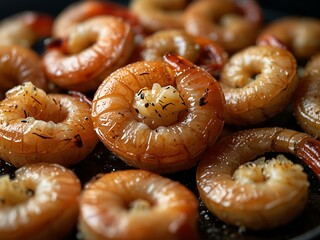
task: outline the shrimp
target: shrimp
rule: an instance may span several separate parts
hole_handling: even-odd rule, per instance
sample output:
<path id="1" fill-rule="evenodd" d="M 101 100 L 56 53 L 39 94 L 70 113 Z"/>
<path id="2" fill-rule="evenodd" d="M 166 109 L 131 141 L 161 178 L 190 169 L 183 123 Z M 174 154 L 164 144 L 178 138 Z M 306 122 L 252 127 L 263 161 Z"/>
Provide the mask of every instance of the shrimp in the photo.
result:
<path id="1" fill-rule="evenodd" d="M 129 165 L 136 167 L 163 173 L 179 171 L 193 166 L 206 148 L 214 143 L 222 130 L 224 122 L 223 117 L 224 97 L 219 84 L 208 72 L 186 60 L 173 54 L 167 53 L 162 61 L 146 61 L 136 62 L 119 69 L 106 78 L 94 95 L 92 107 L 92 118 L 95 129 L 101 141 L 108 148 Z"/>
<path id="2" fill-rule="evenodd" d="M 130 25 L 120 18 L 111 16 L 98 16 L 78 24 L 71 31 L 66 41 L 62 41 L 56 40 L 48 44 L 47 50 L 43 57 L 43 61 L 46 74 L 49 79 L 61 88 L 83 92 L 95 91 L 100 84 L 104 79 L 108 75 L 116 69 L 126 64 L 134 49 L 133 34 Z"/>
<path id="3" fill-rule="evenodd" d="M 53 19 L 50 15 L 42 13 L 31 11 L 25 11 L 10 16 L 4 19 L 0 23 L 0 45 L 8 45 L 15 44 L 20 45 L 24 47 L 30 48 L 38 40 L 50 36 L 53 22 Z"/>
<path id="4" fill-rule="evenodd" d="M 135 239 L 139 240 L 148 239 L 198 239 L 197 225 L 198 213 L 198 200 L 190 190 L 180 183 L 151 172 L 143 170 L 132 170 L 126 170 L 118 171 L 102 175 L 99 179 L 91 182 L 87 184 L 80 198 L 80 214 L 78 227 L 84 238 L 92 240 L 99 239 Z"/>
<path id="5" fill-rule="evenodd" d="M 304 75 L 300 81 L 298 86 L 299 91 L 296 91 L 296 95 L 294 103 L 294 115 L 303 130 L 317 138 L 320 138 L 320 118 L 319 99 L 320 81 L 319 83 L 320 75 L 320 53 L 311 58 L 305 68 Z"/>
<path id="6" fill-rule="evenodd" d="M 156 0 L 132 0 L 129 5 L 130 11 L 134 13 L 138 18 L 140 23 L 144 28 L 146 32 L 152 33 L 161 30 L 171 28 L 183 28 L 183 13 L 185 9 L 188 4 L 188 0 L 160 0 L 162 1 Z"/>
<path id="7" fill-rule="evenodd" d="M 307 201 L 309 182 L 300 164 L 294 164 L 288 159 L 266 160 L 261 159 L 256 162 L 246 163 L 268 152 L 275 152 L 293 154 L 303 160 L 320 178 L 320 142 L 313 138 L 308 134 L 289 129 L 275 127 L 269 128 L 259 128 L 239 131 L 223 138 L 207 151 L 197 168 L 196 174 L 197 184 L 200 196 L 209 210 L 226 223 L 257 230 L 277 227 L 290 222 L 302 212 Z"/>
<path id="8" fill-rule="evenodd" d="M 291 102 L 294 93 L 297 87 L 298 82 L 297 63 L 293 55 L 288 51 L 277 47 L 267 46 L 251 46 L 235 54 L 231 57 L 229 62 L 225 64 L 220 73 L 220 84 L 223 90 L 226 100 L 225 121 L 230 124 L 239 125 L 245 125 L 261 123 L 266 120 L 279 113 Z"/>
<path id="9" fill-rule="evenodd" d="M 255 41 L 262 24 L 262 11 L 259 5 L 253 0 L 238 1 L 230 0 L 221 1 L 219 0 L 204 0 L 200 1 L 193 1 L 186 9 L 184 15 L 184 28 L 187 33 L 194 36 L 203 36 L 208 37 L 216 42 L 229 53 L 234 53 L 255 43 Z"/>
<path id="10" fill-rule="evenodd" d="M 308 17 L 292 16 L 288 16 L 273 21 L 266 26 L 261 32 L 257 38 L 257 43 L 261 42 L 266 41 L 272 36 L 273 36 L 285 45 L 289 51 L 291 51 L 295 57 L 299 60 L 307 60 L 316 53 L 320 51 L 320 20 L 316 18 Z"/>
<path id="11" fill-rule="evenodd" d="M 68 6 L 58 15 L 53 23 L 53 28 L 52 33 L 54 37 L 59 38 L 63 38 L 68 36 L 73 26 L 85 21 L 93 17 L 98 16 L 105 15 L 121 17 L 122 18 L 129 23 L 133 30 L 137 34 L 142 33 L 141 25 L 139 23 L 138 19 L 133 12 L 129 11 L 127 7 L 121 5 L 115 2 L 108 2 L 98 1 L 84 1 L 76 2 L 72 3 Z"/>
<path id="12" fill-rule="evenodd" d="M 139 47 L 139 55 L 142 60 L 162 60 L 164 54 L 170 52 L 178 55 L 188 60 L 205 69 L 214 75 L 216 71 L 221 69 L 223 65 L 227 62 L 228 58 L 228 54 L 217 44 L 211 40 L 207 38 L 203 37 L 196 37 L 188 35 L 184 30 L 180 29 L 164 29 L 156 32 L 148 36 L 144 39 Z"/>
<path id="13" fill-rule="evenodd" d="M 81 187 L 80 182 L 76 175 L 71 171 L 57 164 L 41 163 L 35 163 L 26 165 L 16 170 L 14 179 L 10 179 L 8 175 L 0 176 L 0 215 L 1 219 L 0 224 L 0 238 L 8 240 L 30 239 L 34 240 L 47 239 L 62 239 L 67 236 L 76 225 L 79 210 L 78 199 L 80 195 Z"/>
<path id="14" fill-rule="evenodd" d="M 0 158 L 16 167 L 20 167 L 28 163 L 41 162 L 57 163 L 65 166 L 69 166 L 83 160 L 94 148 L 98 142 L 98 138 L 93 128 L 91 117 L 90 115 L 91 111 L 90 105 L 80 99 L 66 94 L 47 94 L 42 90 L 35 87 L 31 82 L 28 82 L 10 89 L 6 94 L 6 98 L 0 102 Z"/>
<path id="15" fill-rule="evenodd" d="M 18 45 L 0 45 L 0 100 L 5 99 L 5 92 L 10 89 L 17 85 L 21 84 L 25 82 L 32 82 L 36 86 L 46 91 L 50 90 L 49 89 L 49 83 L 46 78 L 43 70 L 40 56 L 35 52 L 28 48 L 22 47 Z"/>

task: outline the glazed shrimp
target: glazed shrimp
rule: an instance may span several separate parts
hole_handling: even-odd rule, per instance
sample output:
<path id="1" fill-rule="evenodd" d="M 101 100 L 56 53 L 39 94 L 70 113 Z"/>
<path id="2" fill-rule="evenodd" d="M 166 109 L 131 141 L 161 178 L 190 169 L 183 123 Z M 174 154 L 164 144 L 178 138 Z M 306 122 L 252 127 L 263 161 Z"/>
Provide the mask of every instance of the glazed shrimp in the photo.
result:
<path id="1" fill-rule="evenodd" d="M 98 239 L 130 239 L 134 240 L 153 239 L 198 239 L 197 227 L 198 211 L 198 201 L 192 192 L 183 185 L 177 182 L 154 173 L 143 170 L 122 170 L 103 175 L 97 180 L 89 183 L 85 188 L 80 199 L 80 206 L 79 229 L 85 239 L 95 240 Z"/>
<path id="2" fill-rule="evenodd" d="M 212 74 L 221 69 L 223 65 L 227 62 L 228 58 L 228 54 L 217 44 L 211 40 L 207 38 L 203 37 L 196 37 L 188 35 L 184 30 L 180 29 L 164 29 L 156 32 L 144 38 L 144 39 L 139 47 L 139 55 L 141 59 L 146 61 L 153 60 L 162 60 L 163 56 L 168 52 L 176 54 L 188 60 L 205 69 Z"/>
<path id="3" fill-rule="evenodd" d="M 138 21 L 138 18 L 126 7 L 121 5 L 114 2 L 108 2 L 93 0 L 95 1 L 85 1 L 75 2 L 66 7 L 62 12 L 58 15 L 53 23 L 53 28 L 52 32 L 53 36 L 59 38 L 63 38 L 69 35 L 69 33 L 74 26 L 91 18 L 97 16 L 105 15 L 121 17 L 122 18 L 129 23 L 135 33 L 137 34 L 142 32 L 141 26 Z"/>
<path id="4" fill-rule="evenodd" d="M 223 127 L 223 112 L 224 98 L 218 83 L 208 72 L 186 60 L 171 54 L 166 54 L 163 61 L 143 61 L 130 64 L 116 71 L 106 78 L 94 95 L 92 109 L 92 118 L 95 129 L 100 139 L 108 148 L 129 165 L 158 172 L 174 172 L 192 167 L 197 161 L 204 150 L 215 142 Z"/>
<path id="5" fill-rule="evenodd" d="M 271 128 L 252 129 L 240 131 L 223 138 L 210 149 L 199 163 L 196 175 L 199 193 L 207 208 L 219 218 L 227 223 L 252 229 L 264 229 L 271 228 L 286 224 L 298 216 L 303 210 L 307 200 L 309 183 L 301 165 L 293 163 L 287 159 L 265 161 L 260 159 L 256 162 L 247 163 L 268 152 L 274 152 L 294 154 L 306 163 L 320 178 L 320 142 L 307 134 L 292 130 L 275 127 Z"/>
<path id="6" fill-rule="evenodd" d="M 62 239 L 67 236 L 76 225 L 79 210 L 78 201 L 81 189 L 80 181 L 73 172 L 59 165 L 46 163 L 37 163 L 24 166 L 16 170 L 14 179 L 10 179 L 8 175 L 0 177 L 0 215 L 1 219 L 0 226 L 0 238 L 6 240 L 33 239 L 31 240 L 52 239 Z"/>
<path id="7" fill-rule="evenodd" d="M 257 36 L 262 24 L 263 15 L 260 6 L 253 0 L 238 1 L 230 0 L 221 1 L 219 0 L 204 0 L 200 1 L 193 1 L 186 9 L 184 15 L 184 28 L 187 33 L 194 36 L 203 36 L 208 37 L 216 42 L 229 53 L 233 53 L 254 44 Z"/>
<path id="8" fill-rule="evenodd" d="M 275 20 L 267 25 L 262 31 L 259 35 L 257 39 L 257 43 L 261 42 L 266 41 L 272 36 L 276 38 L 286 46 L 288 50 L 292 52 L 295 57 L 299 60 L 307 60 L 316 53 L 320 51 L 320 20 L 316 18 L 308 17 L 288 16 L 290 17 L 285 17 Z"/>
<path id="9" fill-rule="evenodd" d="M 74 90 L 84 92 L 95 91 L 105 77 L 118 68 L 125 64 L 129 58 L 134 48 L 133 35 L 130 25 L 120 18 L 107 16 L 99 16 L 90 19 L 75 26 L 70 33 L 66 41 L 54 41 L 49 45 L 47 50 L 43 57 L 44 66 L 47 77 L 53 82 L 62 88 L 70 90 Z"/>
<path id="10" fill-rule="evenodd" d="M 53 19 L 50 15 L 31 11 L 25 11 L 8 17 L 4 19 L 0 22 L 0 45 L 8 45 L 15 44 L 20 45 L 24 47 L 31 47 L 38 40 L 50 36 L 53 22 Z"/>
<path id="11" fill-rule="evenodd" d="M 303 130 L 317 138 L 320 138 L 320 120 L 319 97 L 320 81 L 319 83 L 320 75 L 320 54 L 319 54 L 312 57 L 309 61 L 304 71 L 304 75 L 299 83 L 299 91 L 296 91 L 296 97 L 294 103 L 294 109 L 295 117 Z"/>
<path id="12" fill-rule="evenodd" d="M 28 82 L 21 85 L 17 86 L 8 91 L 5 99 L 0 102 L 0 158 L 16 167 L 20 167 L 28 163 L 43 162 L 57 163 L 65 166 L 69 166 L 83 160 L 93 149 L 98 142 L 98 138 L 93 129 L 90 113 L 90 105 L 76 97 L 64 94 L 46 94 L 43 90 L 36 88 L 32 83 Z"/>
<path id="13" fill-rule="evenodd" d="M 32 50 L 28 48 L 22 47 L 18 45 L 0 45 L 0 100 L 5 99 L 5 92 L 10 89 L 17 85 L 21 84 L 25 82 L 32 82 L 36 86 L 47 92 L 49 88 L 49 84 L 45 76 L 42 66 L 41 58 L 37 53 Z"/>
<path id="14" fill-rule="evenodd" d="M 277 47 L 267 46 L 251 46 L 233 55 L 228 63 L 224 65 L 220 73 L 220 84 L 223 90 L 226 100 L 225 121 L 230 124 L 239 125 L 245 125 L 261 123 L 282 111 L 292 99 L 298 83 L 297 64 L 293 55 L 288 51 Z"/>

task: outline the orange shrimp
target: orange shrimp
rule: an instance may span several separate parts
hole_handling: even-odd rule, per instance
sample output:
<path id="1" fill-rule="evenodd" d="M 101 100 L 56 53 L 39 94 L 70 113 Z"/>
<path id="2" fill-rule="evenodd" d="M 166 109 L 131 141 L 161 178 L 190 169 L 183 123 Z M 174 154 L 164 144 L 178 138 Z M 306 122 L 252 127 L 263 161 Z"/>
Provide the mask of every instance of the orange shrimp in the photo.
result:
<path id="1" fill-rule="evenodd" d="M 105 77 L 118 68 L 125 64 L 131 55 L 134 47 L 132 30 L 129 24 L 120 18 L 109 16 L 98 16 L 85 21 L 75 26 L 71 31 L 66 41 L 53 41 L 49 46 L 43 57 L 43 61 L 47 77 L 57 85 L 64 89 L 73 90 L 84 92 L 95 91 Z"/>
<path id="2" fill-rule="evenodd" d="M 192 167 L 206 148 L 214 143 L 218 137 L 223 127 L 223 113 L 224 97 L 218 82 L 207 72 L 203 69 L 182 58 L 172 54 L 166 54 L 163 61 L 143 61 L 130 64 L 116 71 L 106 78 L 94 95 L 92 109 L 92 118 L 95 129 L 100 139 L 108 148 L 129 165 L 158 172 L 174 172 Z"/>
<path id="3" fill-rule="evenodd" d="M 192 192 L 183 185 L 177 182 L 154 173 L 143 170 L 122 170 L 103 175 L 97 180 L 90 182 L 85 188 L 80 198 L 80 214 L 78 227 L 84 238 L 92 240 L 101 239 L 130 239 L 135 240 L 152 239 L 158 240 L 165 239 L 198 239 L 197 227 L 198 211 L 198 201 Z"/>
<path id="4" fill-rule="evenodd" d="M 0 102 L 0 158 L 16 167 L 20 167 L 28 163 L 43 162 L 57 163 L 65 166 L 69 166 L 83 160 L 94 148 L 98 142 L 98 138 L 93 128 L 91 117 L 90 115 L 91 111 L 90 105 L 76 97 L 64 94 L 47 94 L 42 90 L 35 87 L 30 81 L 21 85 L 17 86 L 8 91 L 5 99 Z"/>
<path id="5" fill-rule="evenodd" d="M 200 1 L 193 1 L 186 9 L 184 15 L 184 29 L 188 34 L 196 36 L 205 36 L 215 41 L 229 53 L 233 53 L 251 45 L 254 43 L 262 24 L 262 11 L 259 5 L 253 0 L 238 1 L 232 0 L 227 0 L 223 1 L 217 0 L 204 0 Z"/>
<path id="6" fill-rule="evenodd" d="M 16 44 L 25 47 L 31 47 L 38 40 L 50 36 L 53 22 L 53 18 L 48 14 L 40 13 L 32 11 L 25 11 L 8 17 L 4 19 L 0 23 L 0 45 Z"/>
<path id="7" fill-rule="evenodd" d="M 93 0 L 95 1 L 84 1 L 76 2 L 72 3 L 68 6 L 58 15 L 53 23 L 53 36 L 59 38 L 63 38 L 69 35 L 69 33 L 74 25 L 76 25 L 93 17 L 103 15 L 116 16 L 122 18 L 129 23 L 133 30 L 137 34 L 142 32 L 141 26 L 139 23 L 138 19 L 128 8 L 117 3 L 108 1 L 109 2 Z"/>
<path id="8" fill-rule="evenodd" d="M 320 138 L 320 118 L 319 99 L 320 81 L 319 83 L 320 75 L 320 53 L 311 58 L 305 68 L 304 75 L 300 81 L 298 86 L 299 91 L 296 91 L 296 97 L 294 103 L 294 114 L 297 121 L 303 130 L 317 138 Z"/>
<path id="9" fill-rule="evenodd" d="M 291 101 L 299 80 L 297 69 L 297 63 L 293 55 L 288 51 L 277 47 L 267 46 L 252 46 L 238 52 L 231 57 L 229 62 L 225 64 L 220 73 L 220 84 L 223 90 L 226 100 L 225 121 L 230 124 L 239 125 L 245 125 L 261 123 L 281 112 Z"/>
<path id="10" fill-rule="evenodd" d="M 0 100 L 5 99 L 5 92 L 15 86 L 21 84 L 25 82 L 32 82 L 36 86 L 46 91 L 50 90 L 49 89 L 49 84 L 45 76 L 42 66 L 41 58 L 37 53 L 32 50 L 28 48 L 22 47 L 18 45 L 0 45 Z"/>
<path id="11" fill-rule="evenodd" d="M 207 38 L 203 37 L 197 37 L 191 36 L 181 29 L 166 29 L 164 30 L 160 30 L 144 38 L 144 39 L 139 47 L 138 54 L 142 60 L 162 60 L 163 56 L 168 52 L 176 54 L 190 61 L 203 68 L 209 72 L 214 75 L 216 71 L 221 69 L 223 65 L 227 62 L 228 54 L 217 44 L 211 40 Z"/>
<path id="12" fill-rule="evenodd" d="M 16 171 L 14 179 L 10 179 L 8 175 L 0 177 L 0 216 L 1 220 L 0 225 L 0 238 L 8 240 L 30 239 L 35 240 L 48 239 L 62 239 L 68 235 L 76 225 L 79 210 L 78 199 L 80 195 L 81 187 L 80 182 L 76 175 L 71 171 L 57 164 L 41 163 L 27 164 Z"/>
<path id="13" fill-rule="evenodd" d="M 307 134 L 293 130 L 275 127 L 244 130 L 234 133 L 223 138 L 208 150 L 198 166 L 196 176 L 199 193 L 207 208 L 219 218 L 227 223 L 252 229 L 270 229 L 288 223 L 298 216 L 303 210 L 308 198 L 309 181 L 300 164 L 294 164 L 284 157 L 276 160 L 267 160 L 261 159 L 256 162 L 247 163 L 268 152 L 275 152 L 293 154 L 303 160 L 320 178 L 320 142 Z"/>
<path id="14" fill-rule="evenodd" d="M 277 19 L 268 24 L 261 32 L 257 38 L 257 44 L 261 43 L 259 42 L 268 41 L 271 35 L 277 39 L 286 46 L 288 50 L 292 52 L 295 57 L 299 60 L 307 60 L 316 53 L 320 51 L 320 20 L 316 18 L 309 17 L 290 16 Z"/>

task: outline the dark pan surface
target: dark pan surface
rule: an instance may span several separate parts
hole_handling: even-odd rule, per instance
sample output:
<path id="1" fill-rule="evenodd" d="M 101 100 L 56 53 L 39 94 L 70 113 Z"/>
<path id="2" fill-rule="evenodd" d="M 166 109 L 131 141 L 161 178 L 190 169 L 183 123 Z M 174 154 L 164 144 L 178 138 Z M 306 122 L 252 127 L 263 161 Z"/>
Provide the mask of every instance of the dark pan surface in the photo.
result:
<path id="1" fill-rule="evenodd" d="M 200 211 L 199 228 L 201 239 L 225 240 L 229 239 L 258 240 L 283 240 L 290 239 L 295 240 L 316 239 L 320 239 L 320 189 L 319 180 L 308 167 L 304 166 L 309 178 L 311 184 L 309 192 L 309 199 L 306 207 L 301 216 L 286 226 L 272 230 L 255 232 L 227 225 L 220 221 L 208 211 L 199 197 L 200 204 L 199 213 Z M 93 152 L 83 161 L 72 168 L 79 177 L 83 185 L 91 179 L 97 174 L 110 172 L 118 170 L 130 168 L 106 149 L 102 143 L 99 143 Z M 261 0 L 259 2 L 263 8 L 266 22 L 287 15 L 298 15 L 319 17 L 318 9 L 315 7 L 316 1 L 307 0 L 301 1 L 288 0 L 284 1 L 268 0 Z M 0 19 L 23 10 L 36 10 L 46 12 L 56 16 L 65 6 L 75 1 L 67 0 L 44 1 L 38 0 L 12 0 L 8 1 L 1 1 L 0 14 Z M 276 126 L 292 128 L 299 130 L 289 106 L 285 111 L 266 122 L 262 126 Z M 195 178 L 195 168 L 166 176 L 184 184 L 193 191 L 196 196 L 198 195 Z M 13 172 L 14 168 L 0 160 L 0 175 Z M 76 239 L 77 229 L 66 239 Z M 114 1 L 122 4 L 127 5 L 129 1 Z M 294 160 L 303 164 L 298 158 Z"/>

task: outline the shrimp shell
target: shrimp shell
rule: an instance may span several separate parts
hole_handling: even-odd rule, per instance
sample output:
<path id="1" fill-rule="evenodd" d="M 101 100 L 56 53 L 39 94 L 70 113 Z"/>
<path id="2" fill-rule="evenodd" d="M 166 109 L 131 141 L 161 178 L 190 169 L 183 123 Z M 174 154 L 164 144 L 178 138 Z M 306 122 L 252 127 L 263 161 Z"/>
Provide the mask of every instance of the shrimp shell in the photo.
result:
<path id="1" fill-rule="evenodd" d="M 310 135 L 293 130 L 275 127 L 245 130 L 232 134 L 223 138 L 215 145 L 210 149 L 199 163 L 196 176 L 198 188 L 201 198 L 209 209 L 219 218 L 228 223 L 253 229 L 263 229 L 276 227 L 287 223 L 296 217 L 302 212 L 307 200 L 308 189 L 307 174 L 290 173 L 289 170 L 284 168 L 282 173 L 277 170 L 262 182 L 254 182 L 250 184 L 241 184 L 232 178 L 233 173 L 239 166 L 260 156 L 267 152 L 276 152 L 293 154 L 305 162 L 320 177 L 320 142 L 310 136 Z"/>
<path id="2" fill-rule="evenodd" d="M 8 90 L 5 99 L 0 102 L 0 158 L 16 167 L 20 167 L 28 163 L 39 162 L 44 162 L 57 163 L 65 166 L 69 166 L 83 160 L 93 149 L 98 142 L 98 138 L 93 128 L 90 112 L 91 112 L 90 105 L 76 97 L 64 94 L 46 94 L 43 90 L 36 88 L 32 83 L 28 82 Z"/>
<path id="3" fill-rule="evenodd" d="M 225 119 L 227 123 L 237 125 L 247 125 L 260 123 L 274 116 L 282 111 L 292 99 L 294 93 L 297 87 L 298 81 L 297 64 L 295 58 L 289 51 L 271 46 L 252 46 L 238 52 L 231 57 L 229 62 L 224 65 L 220 73 L 220 84 L 225 95 L 226 102 Z"/>
<path id="4" fill-rule="evenodd" d="M 15 178 L 9 182 L 9 186 L 3 186 L 3 180 L 0 181 L 0 196 L 2 200 L 0 207 L 0 238 L 4 240 L 15 240 L 26 239 L 39 240 L 44 239 L 48 240 L 55 239 L 63 239 L 76 225 L 78 213 L 79 212 L 78 199 L 80 195 L 81 187 L 80 182 L 76 175 L 71 171 L 57 164 L 39 163 L 26 165 L 15 171 Z M 18 185 L 33 193 L 28 198 L 16 204 L 11 204 L 10 200 L 7 202 L 8 195 L 1 195 L 7 192 L 10 186 Z"/>
<path id="5" fill-rule="evenodd" d="M 98 180 L 90 182 L 85 188 L 80 199 L 80 207 L 79 228 L 85 239 L 95 240 L 98 239 L 135 239 L 139 240 L 148 239 L 198 239 L 197 227 L 198 211 L 198 201 L 192 192 L 183 185 L 168 178 L 143 170 L 122 170 L 103 175 Z M 129 208 L 139 201 L 145 203 L 146 207 L 141 209 Z"/>
<path id="6" fill-rule="evenodd" d="M 163 61 L 143 61 L 130 64 L 116 71 L 106 78 L 94 95 L 92 109 L 92 118 L 95 129 L 100 139 L 108 148 L 129 165 L 157 172 L 174 172 L 189 168 L 195 164 L 204 150 L 216 141 L 223 127 L 223 112 L 224 98 L 218 83 L 209 73 L 186 60 L 171 54 L 166 54 Z M 178 122 L 167 127 L 159 127 L 153 130 L 147 125 L 135 119 L 132 107 L 134 96 L 142 87 L 152 88 L 153 83 L 158 83 L 162 86 L 174 86 L 181 94 L 186 104 L 188 111 Z"/>

